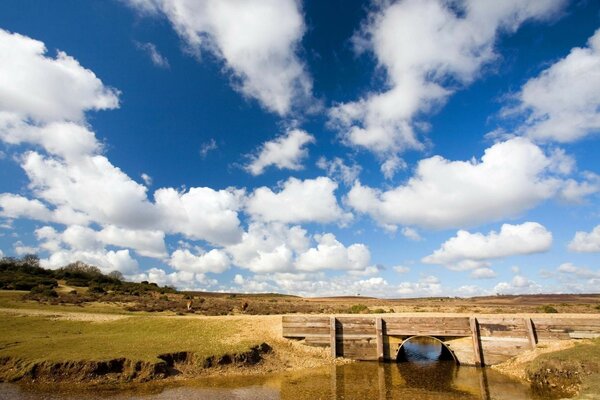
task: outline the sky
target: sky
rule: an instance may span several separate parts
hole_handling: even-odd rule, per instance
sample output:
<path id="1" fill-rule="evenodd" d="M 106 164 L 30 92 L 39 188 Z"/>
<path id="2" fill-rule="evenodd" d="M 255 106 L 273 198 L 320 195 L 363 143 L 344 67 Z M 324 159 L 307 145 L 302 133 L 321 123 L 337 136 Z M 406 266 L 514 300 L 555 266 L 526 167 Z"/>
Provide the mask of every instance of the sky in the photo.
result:
<path id="1" fill-rule="evenodd" d="M 120 271 L 129 280 L 146 280 L 183 289 L 246 292 L 279 292 L 306 296 L 357 295 L 385 297 L 458 296 L 540 293 L 596 293 L 600 288 L 600 3 L 596 1 L 538 0 L 374 0 L 370 1 L 314 0 L 5 0 L 0 3 L 0 256 L 15 257 L 35 253 L 45 268 L 57 268 L 78 260 L 99 267 L 103 272 Z"/>

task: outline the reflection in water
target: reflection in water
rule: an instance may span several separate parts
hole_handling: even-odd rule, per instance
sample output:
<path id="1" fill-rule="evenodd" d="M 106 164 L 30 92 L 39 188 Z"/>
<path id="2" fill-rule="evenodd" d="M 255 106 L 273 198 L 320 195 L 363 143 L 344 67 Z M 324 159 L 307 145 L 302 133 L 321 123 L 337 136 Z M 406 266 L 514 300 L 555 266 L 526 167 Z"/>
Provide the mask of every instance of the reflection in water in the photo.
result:
<path id="1" fill-rule="evenodd" d="M 470 367 L 459 367 L 451 362 L 425 363 L 397 363 L 381 364 L 374 362 L 361 362 L 351 364 L 310 370 L 299 373 L 278 374 L 254 377 L 246 376 L 235 378 L 213 378 L 195 382 L 189 382 L 179 387 L 167 387 L 153 393 L 137 391 L 100 393 L 99 391 L 70 393 L 29 391 L 16 385 L 0 384 L 0 398 L 10 400 L 73 400 L 77 399 L 146 400 L 212 399 L 216 400 L 259 399 L 306 400 L 329 399 L 359 400 L 368 399 L 390 400 L 399 399 L 422 400 L 445 399 L 475 399 L 479 400 L 496 399 L 531 399 L 528 387 L 491 370 L 487 371 Z"/>

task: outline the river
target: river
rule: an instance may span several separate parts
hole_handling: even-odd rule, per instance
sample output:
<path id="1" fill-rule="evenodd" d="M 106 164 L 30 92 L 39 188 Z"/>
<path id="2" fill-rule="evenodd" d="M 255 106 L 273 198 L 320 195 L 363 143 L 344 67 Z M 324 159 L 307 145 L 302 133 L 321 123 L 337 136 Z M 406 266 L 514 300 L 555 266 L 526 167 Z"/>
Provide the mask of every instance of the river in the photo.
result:
<path id="1" fill-rule="evenodd" d="M 360 362 L 293 373 L 284 373 L 267 375 L 212 378 L 166 386 L 142 385 L 133 389 L 102 391 L 97 390 L 84 392 L 52 391 L 33 389 L 12 384 L 0 384 L 0 399 L 12 400 L 78 400 L 83 398 L 94 400 L 172 400 L 205 399 L 218 400 L 263 399 L 309 400 L 328 399 L 360 400 L 371 399 L 397 399 L 420 400 L 449 399 L 506 400 L 537 399 L 527 385 L 489 369 L 457 366 L 452 360 L 439 359 L 441 352 L 439 343 L 424 341 L 412 341 L 406 345 L 404 356 L 405 362 L 393 363 Z"/>

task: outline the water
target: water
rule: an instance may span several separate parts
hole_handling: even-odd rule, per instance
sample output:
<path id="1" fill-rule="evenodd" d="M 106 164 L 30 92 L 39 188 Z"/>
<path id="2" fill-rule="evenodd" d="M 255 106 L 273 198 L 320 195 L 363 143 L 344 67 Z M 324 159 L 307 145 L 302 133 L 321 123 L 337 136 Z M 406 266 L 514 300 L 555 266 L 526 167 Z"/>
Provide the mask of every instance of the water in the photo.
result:
<path id="1" fill-rule="evenodd" d="M 405 344 L 403 356 L 411 362 L 388 363 L 362 362 L 345 365 L 328 367 L 295 373 L 273 374 L 269 375 L 213 378 L 188 382 L 179 386 L 141 385 L 128 390 L 63 392 L 38 390 L 10 384 L 0 384 L 0 399 L 13 400 L 77 400 L 82 399 L 101 400 L 174 400 L 203 399 L 218 400 L 261 399 L 308 400 L 330 399 L 347 400 L 386 399 L 432 400 L 439 399 L 516 400 L 533 398 L 528 386 L 491 370 L 457 366 L 453 360 L 442 360 L 438 358 L 445 353 L 439 342 L 417 338 Z"/>

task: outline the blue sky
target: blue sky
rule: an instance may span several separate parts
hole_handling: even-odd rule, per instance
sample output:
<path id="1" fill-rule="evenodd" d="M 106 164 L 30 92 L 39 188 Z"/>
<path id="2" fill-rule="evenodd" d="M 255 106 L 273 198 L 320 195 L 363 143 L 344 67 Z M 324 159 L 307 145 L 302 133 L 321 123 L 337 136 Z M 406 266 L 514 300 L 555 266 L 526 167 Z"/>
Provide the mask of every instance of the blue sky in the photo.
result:
<path id="1" fill-rule="evenodd" d="M 6 0 L 0 6 L 0 250 L 5 257 L 38 253 L 44 266 L 55 268 L 80 259 L 105 271 L 120 270 L 131 280 L 147 279 L 185 289 L 281 292 L 311 296 L 357 294 L 395 297 L 553 292 L 597 292 L 600 282 L 599 140 L 600 115 L 600 4 L 593 1 L 428 1 L 162 0 L 60 1 Z"/>

